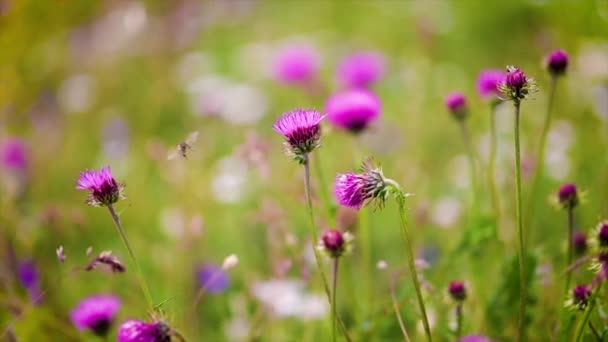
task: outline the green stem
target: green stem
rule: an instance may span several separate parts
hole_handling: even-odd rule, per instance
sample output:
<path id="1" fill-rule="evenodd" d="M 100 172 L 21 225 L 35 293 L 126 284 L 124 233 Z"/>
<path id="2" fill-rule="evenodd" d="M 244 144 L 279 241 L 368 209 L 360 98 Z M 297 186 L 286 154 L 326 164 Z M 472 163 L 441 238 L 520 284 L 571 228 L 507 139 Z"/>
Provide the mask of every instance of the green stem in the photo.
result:
<path id="1" fill-rule="evenodd" d="M 339 258 L 335 256 L 333 266 L 333 289 L 332 294 L 333 292 L 332 307 L 332 341 L 336 342 L 337 336 L 337 309 L 336 311 L 337 305 L 337 283 L 339 267 Z"/>
<path id="2" fill-rule="evenodd" d="M 406 329 L 401 315 L 398 301 L 395 292 L 394 284 L 391 284 L 391 286 L 390 290 L 393 307 L 396 316 L 402 333 L 406 342 L 410 342 L 410 339 Z"/>
<path id="3" fill-rule="evenodd" d="M 489 185 L 490 189 L 492 204 L 495 213 L 496 225 L 498 226 L 500 219 L 500 204 L 497 187 L 496 180 L 495 170 L 496 160 L 497 140 L 496 123 L 496 111 L 497 103 L 493 103 L 491 106 L 490 131 L 491 136 L 490 145 L 488 168 Z"/>
<path id="4" fill-rule="evenodd" d="M 525 268 L 525 255 L 524 232 L 522 216 L 521 176 L 520 134 L 520 100 L 514 100 L 515 110 L 514 134 L 515 144 L 516 178 L 516 215 L 518 228 L 519 246 L 520 299 L 519 308 L 518 337 L 518 341 L 524 341 L 525 323 L 525 319 L 527 292 L 527 288 Z"/>
<path id="5" fill-rule="evenodd" d="M 573 233 L 574 227 L 573 208 L 568 208 L 568 228 L 567 245 L 568 257 L 566 266 L 568 267 L 572 264 L 573 260 Z M 567 272 L 566 277 L 566 282 L 565 293 L 567 294 L 569 290 L 571 277 L 571 272 Z"/>
<path id="6" fill-rule="evenodd" d="M 415 265 L 414 256 L 408 230 L 407 222 L 405 212 L 405 196 L 402 192 L 398 194 L 399 209 L 399 213 L 402 233 L 406 247 L 408 262 L 418 301 L 420 311 L 422 316 L 425 333 L 428 341 L 432 341 L 430 326 L 428 320 L 420 285 L 417 272 Z"/>
<path id="7" fill-rule="evenodd" d="M 328 300 L 331 306 L 331 295 L 326 275 L 321 261 L 321 257 L 318 250 L 314 246 L 318 240 L 318 234 L 313 210 L 311 194 L 310 177 L 310 159 L 308 154 L 304 154 L 304 167 L 305 175 L 304 179 L 305 185 L 305 190 L 307 209 L 309 215 L 311 235 L 312 235 L 313 250 L 315 258 L 322 280 L 323 284 Z M 341 328 L 347 340 L 351 340 L 348 334 L 345 326 L 341 319 L 337 317 Z"/>
<path id="8" fill-rule="evenodd" d="M 462 309 L 462 303 L 459 302 L 456 307 L 456 317 L 457 321 L 456 332 L 456 337 L 459 338 L 460 338 L 462 329 L 462 322 L 463 318 Z"/>
<path id="9" fill-rule="evenodd" d="M 154 306 L 151 294 L 148 286 L 144 279 L 143 274 L 135 256 L 125 232 L 122 226 L 119 218 L 113 206 L 111 204 L 107 206 L 110 213 L 120 235 L 123 243 L 128 251 L 130 257 L 136 269 L 136 273 L 138 278 L 139 284 L 146 300 L 150 309 L 153 310 Z"/>
<path id="10" fill-rule="evenodd" d="M 527 210 L 526 219 L 526 224 L 528 227 L 533 219 L 536 201 L 536 197 L 541 180 L 544 172 L 544 164 L 546 148 L 546 141 L 551 122 L 551 114 L 555 96 L 558 77 L 552 76 L 551 82 L 549 90 L 549 95 L 547 107 L 539 144 L 539 148 L 537 152 L 536 167 L 531 189 L 529 205 Z"/>
<path id="11" fill-rule="evenodd" d="M 314 158 L 315 170 L 316 175 L 317 173 L 317 177 L 319 184 L 319 192 L 326 208 L 328 212 L 328 218 L 333 225 L 335 225 L 335 208 L 333 204 L 327 188 L 327 183 L 325 182 L 325 178 L 322 169 L 320 161 L 321 158 L 316 154 Z"/>
<path id="12" fill-rule="evenodd" d="M 602 342 L 603 340 L 602 336 L 599 333 L 593 324 L 592 321 L 589 321 L 588 324 L 590 329 L 594 335 L 596 339 L 598 342 Z"/>
<path id="13" fill-rule="evenodd" d="M 589 304 L 587 308 L 586 309 L 585 314 L 583 318 L 583 320 L 579 326 L 574 341 L 579 342 L 581 341 L 585 328 L 592 312 L 595 306 L 596 298 L 599 292 L 600 292 L 602 282 L 600 285 L 599 284 L 589 300 Z"/>

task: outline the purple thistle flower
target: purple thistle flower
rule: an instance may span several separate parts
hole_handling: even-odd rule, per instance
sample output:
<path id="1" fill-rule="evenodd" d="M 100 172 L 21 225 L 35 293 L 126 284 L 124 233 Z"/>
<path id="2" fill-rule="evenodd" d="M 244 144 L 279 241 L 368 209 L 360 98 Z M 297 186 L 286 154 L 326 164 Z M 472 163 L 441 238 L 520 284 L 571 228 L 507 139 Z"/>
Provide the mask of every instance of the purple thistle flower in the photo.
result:
<path id="1" fill-rule="evenodd" d="M 273 66 L 273 73 L 276 79 L 281 82 L 287 84 L 305 84 L 314 80 L 318 71 L 320 64 L 320 59 L 318 53 L 312 46 L 304 45 L 292 45 L 281 48 L 274 57 Z"/>
<path id="2" fill-rule="evenodd" d="M 117 341 L 120 342 L 171 342 L 171 328 L 165 323 L 161 321 L 150 323 L 138 320 L 129 320 L 120 325 L 118 332 Z"/>
<path id="3" fill-rule="evenodd" d="M 352 249 L 352 242 L 354 238 L 349 232 L 343 232 L 336 229 L 332 229 L 324 232 L 319 241 L 317 247 L 318 250 L 325 253 L 332 258 L 337 258 L 345 254 L 349 253 Z"/>
<path id="4" fill-rule="evenodd" d="M 94 295 L 84 299 L 71 311 L 70 316 L 73 323 L 77 329 L 82 330 L 88 329 L 97 335 L 102 337 L 107 335 L 115 316 L 121 305 L 120 299 L 118 297 L 111 295 Z"/>
<path id="5" fill-rule="evenodd" d="M 490 97 L 495 97 L 500 95 L 499 84 L 505 81 L 506 73 L 501 70 L 495 69 L 489 69 L 487 70 L 483 70 L 479 75 L 477 82 L 477 88 L 478 92 L 481 96 L 485 98 Z"/>
<path id="6" fill-rule="evenodd" d="M 363 164 L 362 173 L 350 173 L 338 174 L 334 183 L 334 194 L 339 203 L 343 206 L 354 208 L 358 210 L 364 205 L 370 202 L 376 200 L 378 205 L 382 206 L 383 202 L 387 199 L 391 189 L 387 183 L 380 168 L 376 168 L 368 162 Z"/>
<path id="7" fill-rule="evenodd" d="M 77 182 L 77 190 L 90 190 L 90 195 L 86 202 L 88 204 L 94 206 L 108 206 L 124 198 L 122 192 L 124 185 L 120 184 L 113 178 L 110 167 L 106 166 L 101 168 L 99 171 L 93 170 L 87 170 L 80 173 L 80 177 Z"/>
<path id="8" fill-rule="evenodd" d="M 568 65 L 569 58 L 567 53 L 563 49 L 559 49 L 554 51 L 547 57 L 546 62 L 546 66 L 548 70 L 552 75 L 557 76 L 562 75 L 566 72 Z"/>
<path id="9" fill-rule="evenodd" d="M 573 289 L 572 294 L 572 303 L 580 310 L 582 310 L 587 306 L 589 298 L 591 294 L 591 292 L 590 288 L 586 285 L 578 285 Z"/>
<path id="10" fill-rule="evenodd" d="M 380 53 L 372 51 L 366 51 L 362 52 L 358 52 L 346 57 L 340 64 L 338 67 L 337 78 L 342 85 L 347 88 L 367 88 L 373 83 L 379 80 L 384 75 L 385 69 L 385 58 Z"/>
<path id="11" fill-rule="evenodd" d="M 465 119 L 467 114 L 467 105 L 466 98 L 464 94 L 460 92 L 452 92 L 446 96 L 444 101 L 446 107 L 452 114 L 456 119 L 461 120 Z"/>
<path id="12" fill-rule="evenodd" d="M 493 341 L 489 338 L 481 335 L 468 335 L 462 337 L 457 341 L 462 342 L 491 342 Z"/>
<path id="13" fill-rule="evenodd" d="M 321 128 L 320 122 L 323 120 L 324 116 L 314 110 L 298 109 L 285 113 L 277 119 L 272 128 L 286 138 L 285 147 L 287 154 L 292 156 L 302 164 L 305 160 L 305 155 L 311 152 L 316 148 L 320 146 Z"/>
<path id="14" fill-rule="evenodd" d="M 207 292 L 212 293 L 219 293 L 224 291 L 229 285 L 229 275 L 221 266 L 210 264 L 202 266 L 197 272 L 197 275 L 200 286 L 204 288 Z"/>
<path id="15" fill-rule="evenodd" d="M 586 235 L 582 232 L 581 231 L 577 231 L 573 233 L 572 241 L 573 245 L 575 254 L 579 255 L 583 255 L 586 251 L 588 246 L 587 245 L 587 239 Z"/>
<path id="16" fill-rule="evenodd" d="M 559 188 L 558 195 L 558 200 L 561 206 L 565 209 L 572 209 L 577 206 L 578 202 L 579 202 L 577 193 L 577 189 L 576 184 L 568 183 L 563 185 Z"/>
<path id="17" fill-rule="evenodd" d="M 505 95 L 507 100 L 519 101 L 527 98 L 531 94 L 537 91 L 538 89 L 534 80 L 526 76 L 522 70 L 512 66 L 507 66 L 507 74 L 504 81 L 499 86 L 500 91 Z"/>
<path id="18" fill-rule="evenodd" d="M 600 247 L 607 247 L 608 245 L 608 221 L 606 220 L 601 222 L 600 222 L 597 229 L 597 236 Z"/>
<path id="19" fill-rule="evenodd" d="M 354 89 L 340 92 L 333 95 L 327 100 L 326 106 L 326 110 L 328 121 L 336 126 L 347 130 L 353 133 L 360 133 L 379 117 L 381 109 L 381 103 L 379 98 L 373 93 L 367 90 L 361 89 Z"/>
<path id="20" fill-rule="evenodd" d="M 0 159 L 3 167 L 9 170 L 16 171 L 22 171 L 26 169 L 28 165 L 28 155 L 26 146 L 24 141 L 20 139 L 16 138 L 10 138 L 2 142 L 0 149 Z"/>
<path id="21" fill-rule="evenodd" d="M 465 300 L 467 295 L 466 290 L 465 284 L 461 281 L 456 280 L 449 283 L 448 290 L 449 293 L 452 298 L 457 301 L 461 301 Z"/>

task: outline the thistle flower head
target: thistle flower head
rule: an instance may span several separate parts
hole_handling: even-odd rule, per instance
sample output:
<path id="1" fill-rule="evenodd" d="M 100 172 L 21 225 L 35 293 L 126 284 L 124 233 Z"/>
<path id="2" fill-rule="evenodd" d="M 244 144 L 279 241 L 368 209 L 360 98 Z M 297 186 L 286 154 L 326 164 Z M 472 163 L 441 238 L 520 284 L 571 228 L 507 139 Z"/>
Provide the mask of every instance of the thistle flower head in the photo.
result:
<path id="1" fill-rule="evenodd" d="M 587 239 L 586 234 L 580 231 L 575 231 L 572 237 L 572 242 L 575 254 L 580 256 L 584 254 L 587 250 L 588 245 L 587 243 Z"/>
<path id="2" fill-rule="evenodd" d="M 320 239 L 318 243 L 317 248 L 320 252 L 326 253 L 329 257 L 333 258 L 337 258 L 341 256 L 349 253 L 352 249 L 352 242 L 354 238 L 352 234 L 348 232 L 343 232 L 336 229 L 332 229 L 324 232 Z"/>
<path id="3" fill-rule="evenodd" d="M 77 189 L 82 190 L 88 190 L 90 193 L 86 203 L 92 206 L 107 206 L 117 202 L 120 199 L 125 198 L 123 194 L 124 185 L 117 182 L 112 175 L 110 167 L 106 166 L 101 168 L 99 171 L 95 170 L 87 170 L 80 173 L 80 177 L 77 182 Z"/>
<path id="4" fill-rule="evenodd" d="M 119 327 L 117 339 L 118 342 L 170 342 L 171 340 L 172 329 L 167 324 L 162 321 L 157 321 L 150 323 L 138 320 L 128 320 Z"/>
<path id="5" fill-rule="evenodd" d="M 487 70 L 483 70 L 479 75 L 477 82 L 477 88 L 479 95 L 485 98 L 494 97 L 500 95 L 499 85 L 505 80 L 506 74 L 503 70 L 493 69 L 489 69 Z"/>
<path id="6" fill-rule="evenodd" d="M 600 248 L 604 248 L 608 247 L 608 220 L 604 220 L 598 224 L 597 231 L 597 238 Z"/>
<path id="7" fill-rule="evenodd" d="M 380 53 L 372 51 L 365 51 L 363 52 L 358 52 L 346 57 L 338 67 L 337 76 L 340 83 L 347 88 L 366 88 L 384 76 L 385 68 L 385 59 Z"/>
<path id="8" fill-rule="evenodd" d="M 588 304 L 591 294 L 591 290 L 589 286 L 582 284 L 577 286 L 571 291 L 571 296 L 566 302 L 566 307 L 572 310 L 577 311 L 581 311 L 585 309 Z"/>
<path id="9" fill-rule="evenodd" d="M 567 209 L 572 209 L 578 205 L 579 201 L 576 184 L 568 183 L 563 185 L 559 189 L 558 194 L 558 201 L 562 208 Z"/>
<path id="10" fill-rule="evenodd" d="M 211 293 L 218 293 L 222 292 L 228 288 L 229 284 L 229 276 L 227 272 L 220 266 L 212 264 L 207 264 L 198 269 L 197 276 L 200 286 L 204 288 L 206 292 Z"/>
<path id="11" fill-rule="evenodd" d="M 321 128 L 320 124 L 324 117 L 318 111 L 298 109 L 285 113 L 277 119 L 272 128 L 286 138 L 285 149 L 288 154 L 301 163 L 304 163 L 305 155 L 311 152 L 315 149 L 320 146 Z"/>
<path id="12" fill-rule="evenodd" d="M 504 81 L 499 85 L 499 89 L 508 100 L 516 101 L 519 102 L 538 90 L 536 83 L 533 79 L 526 76 L 523 71 L 513 66 L 507 66 L 507 74 Z"/>
<path id="13" fill-rule="evenodd" d="M 546 68 L 552 75 L 557 76 L 562 75 L 566 72 L 568 65 L 569 60 L 568 55 L 564 50 L 560 49 L 554 51 L 547 57 L 546 62 Z"/>
<path id="14" fill-rule="evenodd" d="M 320 58 L 318 53 L 312 46 L 301 44 L 299 45 L 291 45 L 285 46 L 278 51 L 274 58 L 273 65 L 273 69 L 274 77 L 279 81 L 286 84 L 304 84 L 311 81 L 316 77 L 320 64 Z"/>
<path id="15" fill-rule="evenodd" d="M 464 301 L 466 298 L 467 294 L 465 285 L 463 281 L 456 280 L 451 282 L 450 281 L 448 288 L 448 292 L 453 299 L 457 301 Z"/>
<path id="16" fill-rule="evenodd" d="M 444 101 L 446 107 L 451 114 L 458 120 L 462 120 L 466 118 L 467 114 L 467 105 L 466 98 L 464 94 L 460 92 L 452 92 L 446 96 Z"/>
<path id="17" fill-rule="evenodd" d="M 114 318 L 120 307 L 121 303 L 118 297 L 111 295 L 96 295 L 88 297 L 83 300 L 71 311 L 70 316 L 73 323 L 77 329 L 82 330 L 88 329 L 99 336 L 105 336 L 108 332 L 112 324 Z"/>
<path id="18" fill-rule="evenodd" d="M 375 167 L 370 161 L 363 162 L 362 173 L 348 173 L 338 174 L 334 183 L 334 194 L 340 205 L 357 209 L 369 203 L 373 203 L 379 207 L 382 207 L 384 203 L 394 189 L 396 183 L 384 177 L 382 171 L 379 167 Z"/>
<path id="19" fill-rule="evenodd" d="M 353 89 L 339 92 L 329 97 L 326 103 L 326 109 L 328 121 L 335 126 L 353 133 L 359 133 L 366 129 L 373 121 L 377 120 L 380 115 L 381 107 L 380 99 L 373 93 L 364 89 Z"/>
<path id="20" fill-rule="evenodd" d="M 15 138 L 11 138 L 4 141 L 0 144 L 0 159 L 1 165 L 5 168 L 9 170 L 16 171 L 21 171 L 27 168 L 28 164 L 28 155 L 26 146 L 24 142 L 20 139 Z"/>

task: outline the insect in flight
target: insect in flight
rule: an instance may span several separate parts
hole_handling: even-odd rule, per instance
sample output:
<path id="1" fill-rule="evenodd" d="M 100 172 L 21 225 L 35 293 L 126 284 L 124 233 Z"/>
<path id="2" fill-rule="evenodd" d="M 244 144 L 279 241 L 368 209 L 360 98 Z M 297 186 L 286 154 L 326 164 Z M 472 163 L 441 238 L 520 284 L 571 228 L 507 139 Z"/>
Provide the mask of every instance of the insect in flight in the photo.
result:
<path id="1" fill-rule="evenodd" d="M 189 133 L 186 139 L 178 144 L 177 146 L 170 151 L 167 157 L 168 160 L 172 160 L 177 158 L 177 157 L 181 156 L 185 159 L 187 159 L 187 154 L 188 150 L 193 150 L 192 145 L 197 141 L 199 134 L 198 130 L 193 132 Z"/>

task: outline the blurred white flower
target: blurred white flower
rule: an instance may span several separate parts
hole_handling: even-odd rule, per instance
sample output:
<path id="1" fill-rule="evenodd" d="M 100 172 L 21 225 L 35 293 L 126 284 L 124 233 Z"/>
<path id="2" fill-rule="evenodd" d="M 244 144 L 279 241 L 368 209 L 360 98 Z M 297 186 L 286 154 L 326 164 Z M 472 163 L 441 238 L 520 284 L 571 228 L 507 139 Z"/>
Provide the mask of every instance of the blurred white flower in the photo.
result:
<path id="1" fill-rule="evenodd" d="M 601 84 L 593 88 L 594 102 L 594 107 L 597 114 L 604 122 L 608 122 L 608 84 Z"/>
<path id="2" fill-rule="evenodd" d="M 184 214 L 182 210 L 177 208 L 164 208 L 160 213 L 160 225 L 162 230 L 168 236 L 177 240 L 183 238 L 185 230 L 185 221 Z"/>
<path id="3" fill-rule="evenodd" d="M 225 258 L 222 264 L 222 268 L 225 270 L 228 270 L 234 267 L 238 264 L 239 260 L 237 255 L 233 254 L 231 254 Z"/>
<path id="4" fill-rule="evenodd" d="M 572 143 L 574 132 L 571 124 L 566 121 L 562 120 L 554 123 L 548 134 L 547 139 L 545 162 L 545 169 L 547 174 L 555 180 L 563 180 L 568 176 L 570 169 L 570 159 L 568 155 L 568 150 Z"/>
<path id="5" fill-rule="evenodd" d="M 224 100 L 223 109 L 220 114 L 224 119 L 230 123 L 240 125 L 254 124 L 260 120 L 266 113 L 268 106 L 266 96 L 261 90 L 245 84 L 235 84 L 227 90 Z"/>
<path id="6" fill-rule="evenodd" d="M 249 323 L 244 317 L 236 316 L 227 323 L 225 327 L 225 333 L 229 341 L 246 341 L 249 336 L 250 327 Z"/>
<path id="7" fill-rule="evenodd" d="M 305 291 L 304 285 L 303 281 L 286 279 L 287 280 L 273 280 L 257 282 L 253 284 L 251 289 L 255 297 L 268 307 L 272 314 L 279 318 L 292 317 L 296 317 L 303 320 L 322 319 L 327 315 L 329 307 L 325 296 L 312 294 Z"/>
<path id="8" fill-rule="evenodd" d="M 85 74 L 78 74 L 70 77 L 63 81 L 60 87 L 58 97 L 60 105 L 68 114 L 84 112 L 90 108 L 95 100 L 96 96 L 96 84 L 95 80 L 92 76 Z"/>
<path id="9" fill-rule="evenodd" d="M 598 43 L 590 42 L 584 44 L 579 53 L 576 60 L 578 69 L 582 73 L 584 77 L 599 80 L 604 79 L 608 77 L 608 44 L 604 43 Z"/>
<path id="10" fill-rule="evenodd" d="M 433 206 L 431 214 L 431 221 L 436 225 L 443 228 L 451 228 L 457 222 L 460 217 L 462 209 L 462 205 L 460 201 L 455 198 L 445 197 L 438 200 Z"/>
<path id="11" fill-rule="evenodd" d="M 189 83 L 195 81 L 197 78 L 206 73 L 211 69 L 209 56 L 200 52 L 189 52 L 180 58 L 175 67 L 175 77 L 178 84 L 184 86 L 188 86 Z"/>
<path id="12" fill-rule="evenodd" d="M 212 180 L 211 190 L 216 200 L 223 203 L 234 203 L 239 202 L 247 191 L 248 177 L 248 170 L 247 163 L 241 159 L 231 156 L 229 156 L 217 162 L 215 175 Z"/>

